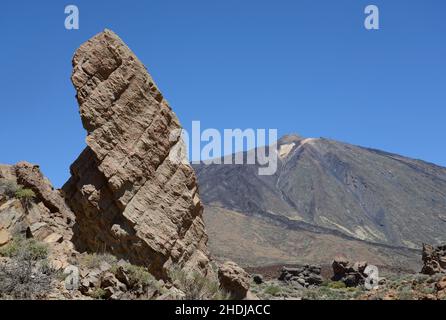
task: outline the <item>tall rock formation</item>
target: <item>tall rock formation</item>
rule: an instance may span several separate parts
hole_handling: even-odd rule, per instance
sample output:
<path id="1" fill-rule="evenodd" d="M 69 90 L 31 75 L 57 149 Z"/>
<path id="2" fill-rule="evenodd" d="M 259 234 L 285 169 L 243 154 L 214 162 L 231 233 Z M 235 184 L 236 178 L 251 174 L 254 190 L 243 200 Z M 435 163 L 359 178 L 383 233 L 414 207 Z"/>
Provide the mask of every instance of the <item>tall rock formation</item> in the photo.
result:
<path id="1" fill-rule="evenodd" d="M 74 55 L 72 81 L 76 90 L 83 125 L 87 132 L 87 147 L 71 167 L 72 176 L 63 188 L 65 199 L 77 217 L 74 229 L 74 242 L 79 249 L 97 252 L 105 251 L 126 259 L 133 263 L 147 266 L 153 275 L 165 279 L 168 270 L 175 265 L 187 270 L 194 269 L 206 274 L 210 270 L 207 249 L 207 238 L 202 217 L 203 208 L 199 198 L 195 174 L 190 165 L 185 162 L 170 161 L 170 156 L 182 142 L 179 138 L 171 139 L 181 127 L 178 120 L 144 66 L 118 36 L 109 30 L 105 30 L 82 45 Z"/>

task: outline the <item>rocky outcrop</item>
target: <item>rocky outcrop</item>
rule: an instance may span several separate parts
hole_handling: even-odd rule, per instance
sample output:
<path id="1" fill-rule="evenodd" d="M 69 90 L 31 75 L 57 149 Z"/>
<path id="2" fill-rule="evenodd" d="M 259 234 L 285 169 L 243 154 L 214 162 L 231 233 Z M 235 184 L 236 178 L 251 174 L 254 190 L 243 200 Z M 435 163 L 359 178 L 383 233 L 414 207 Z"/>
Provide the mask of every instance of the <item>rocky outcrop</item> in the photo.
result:
<path id="1" fill-rule="evenodd" d="M 364 280 L 368 276 L 363 272 L 366 270 L 368 263 L 364 261 L 352 263 L 350 263 L 345 257 L 339 256 L 334 259 L 332 265 L 334 274 L 332 278 L 333 281 L 339 281 L 344 282 L 347 287 L 356 287 L 360 285 L 364 284 Z"/>
<path id="2" fill-rule="evenodd" d="M 221 288 L 230 294 L 232 298 L 239 300 L 247 298 L 250 286 L 250 277 L 248 273 L 234 262 L 228 261 L 221 265 L 218 271 L 218 277 L 220 282 Z"/>
<path id="3" fill-rule="evenodd" d="M 17 183 L 32 190 L 36 195 L 36 196 L 51 213 L 54 219 L 61 219 L 64 221 L 59 221 L 59 226 L 62 226 L 67 229 L 72 227 L 75 218 L 73 213 L 68 207 L 60 194 L 60 192 L 54 189 L 50 181 L 42 174 L 38 165 L 34 165 L 27 162 L 19 162 L 14 167 L 16 179 Z"/>
<path id="4" fill-rule="evenodd" d="M 72 176 L 63 188 L 66 201 L 75 214 L 74 242 L 79 249 L 91 251 L 106 251 L 137 264 L 146 266 L 158 278 L 167 278 L 167 271 L 175 265 L 187 270 L 192 269 L 206 273 L 210 272 L 207 248 L 207 238 L 202 217 L 203 210 L 199 197 L 194 171 L 186 161 L 172 161 L 170 155 L 180 147 L 182 142 L 178 137 L 179 121 L 160 92 L 143 65 L 118 36 L 106 29 L 81 46 L 74 55 L 72 81 L 76 90 L 83 125 L 87 132 L 87 147 L 71 167 Z"/>
<path id="5" fill-rule="evenodd" d="M 279 280 L 283 281 L 298 287 L 308 287 L 322 284 L 323 280 L 321 273 L 321 267 L 314 265 L 306 265 L 300 268 L 293 268 L 283 267 L 281 271 L 281 275 L 279 276 Z"/>
<path id="6" fill-rule="evenodd" d="M 84 253 L 79 256 L 80 266 L 80 277 L 79 290 L 85 296 L 96 299 L 118 300 L 141 299 L 159 299 L 167 293 L 180 292 L 179 290 L 173 291 L 175 289 L 170 285 L 165 284 L 162 280 L 156 280 L 141 267 L 137 267 L 129 264 L 123 260 L 112 262 L 101 261 L 96 267 L 89 268 L 82 264 L 82 259 L 89 256 Z"/>
<path id="7" fill-rule="evenodd" d="M 440 246 L 435 247 L 427 244 L 423 244 L 422 258 L 423 264 L 422 268 L 421 273 L 431 275 L 438 273 L 446 273 L 446 245 Z"/>
<path id="8" fill-rule="evenodd" d="M 73 236 L 72 227 L 75 218 L 70 209 L 66 206 L 64 201 L 58 191 L 54 189 L 49 181 L 41 172 L 39 166 L 25 162 L 21 162 L 13 166 L 2 165 L 0 171 L 2 183 L 8 185 L 10 189 L 22 188 L 31 189 L 35 195 L 29 202 L 25 203 L 16 197 L 3 195 L 2 201 L 0 201 L 0 246 L 6 245 L 15 236 L 20 236 L 28 238 L 32 238 L 47 244 L 50 249 L 50 254 L 49 259 L 54 269 L 61 269 L 67 266 L 69 257 L 76 251 L 71 241 Z"/>

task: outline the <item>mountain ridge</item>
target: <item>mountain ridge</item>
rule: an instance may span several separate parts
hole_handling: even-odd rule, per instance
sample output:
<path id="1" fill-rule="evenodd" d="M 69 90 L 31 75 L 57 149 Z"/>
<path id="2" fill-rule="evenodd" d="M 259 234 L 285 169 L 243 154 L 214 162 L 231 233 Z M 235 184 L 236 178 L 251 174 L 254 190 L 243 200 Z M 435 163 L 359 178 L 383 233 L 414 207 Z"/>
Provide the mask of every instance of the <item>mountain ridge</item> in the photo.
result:
<path id="1" fill-rule="evenodd" d="M 444 214 L 446 210 L 446 168 L 421 160 L 408 158 L 394 153 L 354 145 L 324 138 L 305 138 L 295 135 L 285 135 L 276 142 L 279 155 L 278 171 L 272 176 L 259 176 L 256 169 L 258 165 L 195 165 L 200 187 L 200 193 L 206 208 L 205 212 L 213 211 L 212 207 L 219 207 L 250 216 L 257 216 L 264 220 L 273 219 L 278 220 L 289 229 L 303 229 L 314 233 L 331 234 L 342 239 L 358 240 L 368 245 L 414 253 L 421 249 L 422 243 L 439 244 L 445 240 L 442 231 L 446 226 Z"/>

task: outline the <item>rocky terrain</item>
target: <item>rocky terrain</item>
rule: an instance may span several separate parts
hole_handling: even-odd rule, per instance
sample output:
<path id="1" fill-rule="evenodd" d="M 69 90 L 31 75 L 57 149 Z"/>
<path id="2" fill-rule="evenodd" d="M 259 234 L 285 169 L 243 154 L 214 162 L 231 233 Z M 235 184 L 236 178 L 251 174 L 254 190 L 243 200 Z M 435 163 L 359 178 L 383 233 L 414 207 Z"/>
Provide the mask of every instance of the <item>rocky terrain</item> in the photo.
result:
<path id="1" fill-rule="evenodd" d="M 333 260 L 331 265 L 322 266 L 318 265 L 290 266 L 279 268 L 266 267 L 248 268 L 247 270 L 252 273 L 251 282 L 251 289 L 260 299 L 279 300 L 446 300 L 446 273 L 439 271 L 432 273 L 426 274 L 427 267 L 430 262 L 425 261 L 421 272 L 410 272 L 401 269 L 379 268 L 379 272 L 376 278 L 376 285 L 371 288 L 364 286 L 368 276 L 365 272 L 368 265 L 366 261 L 351 262 L 344 257 L 340 256 Z M 423 257 L 439 257 L 439 256 L 428 249 L 423 250 Z M 442 252 L 442 247 L 434 248 L 434 252 Z M 443 252 L 441 257 L 445 257 Z"/>
<path id="2" fill-rule="evenodd" d="M 445 239 L 443 230 L 446 226 L 446 169 L 432 164 L 376 150 L 351 145 L 326 139 L 304 139 L 294 134 L 279 139 L 277 146 L 279 161 L 277 173 L 271 176 L 259 176 L 257 165 L 195 165 L 202 199 L 205 205 L 205 219 L 210 237 L 211 252 L 222 258 L 233 256 L 236 261 L 244 265 L 257 265 L 281 263 L 325 263 L 338 254 L 347 253 L 350 260 L 367 260 L 379 265 L 407 266 L 414 270 L 419 270 L 422 243 L 441 244 Z M 225 227 L 229 225 L 237 225 L 230 228 Z"/>
<path id="3" fill-rule="evenodd" d="M 249 276 L 233 262 L 219 266 L 211 260 L 207 247 L 207 237 L 202 216 L 203 211 L 194 170 L 186 161 L 170 161 L 172 151 L 178 157 L 179 144 L 183 143 L 175 133 L 182 126 L 143 65 L 118 36 L 107 29 L 82 45 L 74 54 L 72 81 L 76 91 L 82 123 L 87 132 L 87 146 L 71 167 L 71 177 L 61 190 L 55 190 L 36 165 L 25 162 L 0 166 L 0 298 L 67 299 L 185 299 L 246 298 L 249 294 Z"/>
<path id="4" fill-rule="evenodd" d="M 199 165 L 194 168 L 185 160 L 184 146 L 178 136 L 181 124 L 144 66 L 118 36 L 106 29 L 82 45 L 74 54 L 72 80 L 76 93 L 81 121 L 87 133 L 86 147 L 70 167 L 71 176 L 61 190 L 56 190 L 37 165 L 23 161 L 13 165 L 0 165 L 0 299 L 282 299 L 318 299 L 443 300 L 446 296 L 446 247 L 441 245 L 445 223 L 446 169 L 417 160 L 324 139 L 303 139 L 297 136 L 286 136 L 278 142 L 279 170 L 274 176 L 257 176 L 257 165 Z M 378 266 L 379 274 L 369 286 L 372 265 Z M 208 252 L 208 234 L 213 255 Z"/>

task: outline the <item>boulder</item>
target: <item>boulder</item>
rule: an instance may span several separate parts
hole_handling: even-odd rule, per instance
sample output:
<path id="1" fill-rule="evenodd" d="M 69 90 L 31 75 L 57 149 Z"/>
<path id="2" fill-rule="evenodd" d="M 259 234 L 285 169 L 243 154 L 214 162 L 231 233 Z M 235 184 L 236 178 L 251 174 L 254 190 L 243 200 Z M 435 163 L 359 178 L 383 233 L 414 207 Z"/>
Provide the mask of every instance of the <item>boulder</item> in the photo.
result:
<path id="1" fill-rule="evenodd" d="M 234 262 L 228 261 L 221 265 L 218 271 L 218 276 L 220 283 L 221 288 L 229 293 L 233 298 L 238 300 L 246 298 L 248 292 L 250 287 L 250 278 L 248 273 Z"/>
<path id="2" fill-rule="evenodd" d="M 11 239 L 12 238 L 10 232 L 8 230 L 4 229 L 0 229 L 0 247 L 7 244 Z"/>
<path id="3" fill-rule="evenodd" d="M 346 257 L 342 256 L 336 256 L 332 264 L 334 275 L 342 275 L 346 273 L 349 267 L 349 263 L 350 264 Z"/>
<path id="4" fill-rule="evenodd" d="M 440 246 L 435 247 L 427 244 L 423 244 L 422 257 L 423 265 L 421 273 L 429 275 L 433 275 L 439 273 L 446 273 L 446 245 Z"/>
<path id="5" fill-rule="evenodd" d="M 48 243 L 59 243 L 63 241 L 63 236 L 60 234 L 56 232 L 53 232 L 44 239 L 43 242 Z"/>
<path id="6" fill-rule="evenodd" d="M 347 287 L 356 287 L 360 285 L 364 284 L 364 280 L 367 276 L 364 272 L 368 265 L 367 261 L 362 261 L 351 263 L 346 258 L 342 256 L 337 256 L 334 260 L 332 264 L 333 271 L 333 275 L 332 280 L 344 282 Z"/>
<path id="7" fill-rule="evenodd" d="M 100 283 L 101 288 L 104 288 L 111 287 L 115 288 L 115 292 L 116 290 L 123 291 L 127 291 L 125 284 L 121 283 L 115 276 L 113 273 L 109 272 L 106 272 L 102 275 L 101 280 L 101 285 Z"/>
<path id="8" fill-rule="evenodd" d="M 253 281 L 257 284 L 262 284 L 264 281 L 262 275 L 257 274 L 253 276 Z"/>
<path id="9" fill-rule="evenodd" d="M 207 245 L 207 237 L 202 216 L 203 208 L 198 193 L 198 187 L 194 171 L 185 159 L 185 149 L 180 134 L 181 127 L 177 118 L 144 66 L 118 36 L 111 31 L 105 30 L 82 45 L 74 54 L 72 81 L 76 90 L 82 123 L 88 134 L 86 140 L 87 146 L 70 168 L 71 177 L 63 187 L 65 199 L 76 216 L 76 225 L 74 229 L 74 242 L 80 250 L 94 251 L 100 248 L 135 264 L 147 266 L 150 272 L 158 278 L 168 279 L 168 270 L 179 267 L 186 271 L 197 270 L 205 275 L 211 273 Z"/>
<path id="10" fill-rule="evenodd" d="M 442 291 L 446 289 L 446 277 L 445 277 L 441 279 L 435 284 L 435 287 L 437 291 Z"/>
<path id="11" fill-rule="evenodd" d="M 133 287 L 134 283 L 131 281 L 128 273 L 125 267 L 121 266 L 120 265 L 117 269 L 116 274 L 117 279 L 129 287 Z"/>
<path id="12" fill-rule="evenodd" d="M 278 279 L 281 281 L 287 282 L 297 287 L 303 287 L 316 286 L 322 284 L 323 280 L 321 273 L 321 267 L 314 265 L 306 265 L 300 268 L 295 268 L 283 267 L 280 275 Z"/>

